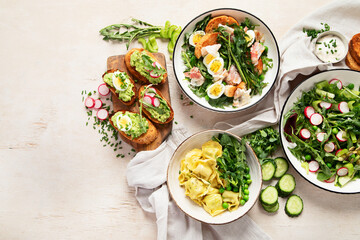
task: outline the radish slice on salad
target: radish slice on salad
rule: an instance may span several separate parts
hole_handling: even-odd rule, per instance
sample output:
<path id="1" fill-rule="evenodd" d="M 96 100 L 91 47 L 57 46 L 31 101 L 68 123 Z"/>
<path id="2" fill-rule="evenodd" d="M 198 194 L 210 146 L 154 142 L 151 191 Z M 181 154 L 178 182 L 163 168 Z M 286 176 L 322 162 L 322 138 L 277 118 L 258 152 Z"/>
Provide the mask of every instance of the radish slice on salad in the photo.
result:
<path id="1" fill-rule="evenodd" d="M 98 109 L 97 115 L 98 119 L 103 120 L 107 119 L 107 118 L 109 114 L 107 110 L 105 109 L 100 109 L 99 111 Z"/>
<path id="2" fill-rule="evenodd" d="M 160 105 L 160 100 L 158 98 L 154 97 L 152 100 L 152 105 L 155 107 L 159 107 Z"/>
<path id="3" fill-rule="evenodd" d="M 314 160 L 313 160 L 309 162 L 309 171 L 312 172 L 317 172 L 319 170 L 319 166 L 320 167 L 318 162 Z"/>
<path id="4" fill-rule="evenodd" d="M 150 71 L 149 75 L 153 78 L 158 78 L 162 75 L 160 74 L 156 74 L 153 70 L 151 71 Z"/>
<path id="5" fill-rule="evenodd" d="M 307 118 L 310 118 L 312 114 L 316 113 L 315 112 L 315 109 L 313 107 L 309 106 L 308 106 L 304 109 L 304 113 Z"/>
<path id="6" fill-rule="evenodd" d="M 337 170 L 337 175 L 340 176 L 346 176 L 348 173 L 348 169 L 346 167 L 342 167 Z"/>
<path id="7" fill-rule="evenodd" d="M 335 181 L 336 177 L 335 173 L 334 175 L 332 175 L 329 179 L 325 180 L 324 181 L 324 182 L 329 183 L 331 183 Z"/>
<path id="8" fill-rule="evenodd" d="M 338 105 L 338 108 L 341 113 L 348 113 L 350 111 L 349 108 L 348 103 L 343 101 L 344 102 L 340 102 Z"/>
<path id="9" fill-rule="evenodd" d="M 322 101 L 321 103 L 320 101 L 320 105 L 319 103 L 320 107 L 327 109 L 330 109 L 332 106 L 332 104 L 327 102 Z"/>
<path id="10" fill-rule="evenodd" d="M 300 136 L 304 139 L 309 139 L 311 135 L 311 134 L 309 130 L 304 128 L 305 129 L 301 129 L 300 132 Z"/>
<path id="11" fill-rule="evenodd" d="M 147 95 L 145 95 L 143 99 L 144 102 L 148 104 L 152 104 L 152 100 L 153 101 L 151 96 Z"/>
<path id="12" fill-rule="evenodd" d="M 336 138 L 341 142 L 346 142 L 347 140 L 348 139 L 344 138 L 344 134 L 346 137 L 346 132 L 345 132 L 341 130 L 336 134 Z"/>
<path id="13" fill-rule="evenodd" d="M 98 88 L 98 90 L 99 94 L 103 96 L 107 96 L 108 95 L 110 91 L 108 87 L 107 87 L 105 83 L 101 84 L 100 84 Z"/>
<path id="14" fill-rule="evenodd" d="M 342 89 L 343 84 L 342 83 L 339 79 L 334 78 L 330 80 L 329 83 L 330 84 L 337 84 L 338 89 Z"/>
<path id="15" fill-rule="evenodd" d="M 103 103 L 100 99 L 96 99 L 95 101 L 94 108 L 96 109 L 100 109 L 102 107 Z"/>
<path id="16" fill-rule="evenodd" d="M 88 96 L 85 100 L 85 105 L 87 108 L 91 108 L 94 107 L 95 103 L 95 100 L 93 98 L 89 97 Z"/>
<path id="17" fill-rule="evenodd" d="M 335 154 L 337 156 L 339 152 L 343 150 L 344 149 L 338 149 Z"/>
<path id="18" fill-rule="evenodd" d="M 316 135 L 318 141 L 321 142 L 323 141 L 326 135 L 326 133 L 325 132 L 321 132 Z"/>
<path id="19" fill-rule="evenodd" d="M 324 145 L 324 150 L 329 153 L 334 151 L 335 147 L 335 144 L 332 142 L 330 142 Z"/>
<path id="20" fill-rule="evenodd" d="M 310 118 L 310 122 L 311 124 L 316 126 L 321 124 L 323 120 L 322 114 L 321 116 L 319 113 L 315 113 L 313 114 L 312 114 Z"/>

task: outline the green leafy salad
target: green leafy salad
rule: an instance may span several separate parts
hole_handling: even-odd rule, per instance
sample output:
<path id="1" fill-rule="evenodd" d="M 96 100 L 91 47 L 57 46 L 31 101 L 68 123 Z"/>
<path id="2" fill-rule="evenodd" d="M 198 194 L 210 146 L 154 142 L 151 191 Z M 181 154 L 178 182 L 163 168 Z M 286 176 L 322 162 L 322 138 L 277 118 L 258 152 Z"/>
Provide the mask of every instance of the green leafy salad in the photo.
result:
<path id="1" fill-rule="evenodd" d="M 302 162 L 302 166 L 309 172 L 317 173 L 317 179 L 329 183 L 335 184 L 335 186 L 343 187 L 347 183 L 360 177 L 360 95 L 359 88 L 355 89 L 354 84 L 343 85 L 340 79 L 333 79 L 329 81 L 325 80 L 316 84 L 311 90 L 302 93 L 302 95 L 294 104 L 291 110 L 286 113 L 284 117 L 284 130 L 287 140 L 292 143 L 289 149 L 294 156 Z"/>

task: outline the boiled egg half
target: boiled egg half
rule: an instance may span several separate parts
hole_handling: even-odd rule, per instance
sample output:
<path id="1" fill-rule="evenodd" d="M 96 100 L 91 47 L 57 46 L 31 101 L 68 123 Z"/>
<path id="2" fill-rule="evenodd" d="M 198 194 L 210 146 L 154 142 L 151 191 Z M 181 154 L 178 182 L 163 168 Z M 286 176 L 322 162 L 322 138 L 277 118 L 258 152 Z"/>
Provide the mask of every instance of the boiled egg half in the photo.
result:
<path id="1" fill-rule="evenodd" d="M 212 76 L 220 74 L 223 70 L 224 64 L 224 60 L 220 57 L 216 57 L 208 64 L 207 69 L 208 71 Z"/>
<path id="2" fill-rule="evenodd" d="M 245 39 L 248 43 L 247 46 L 250 47 L 253 43 L 254 42 L 256 37 L 255 36 L 255 32 L 253 30 L 250 30 L 246 31 Z"/>
<path id="3" fill-rule="evenodd" d="M 201 39 L 205 34 L 205 32 L 203 31 L 195 31 L 194 33 L 190 35 L 189 40 L 189 44 L 195 47 L 198 42 L 199 44 L 199 42 Z"/>
<path id="4" fill-rule="evenodd" d="M 132 122 L 131 118 L 127 115 L 119 115 L 117 119 L 117 126 L 120 131 L 124 131 L 125 132 L 130 130 L 132 126 Z"/>
<path id="5" fill-rule="evenodd" d="M 223 85 L 221 81 L 218 81 L 208 87 L 207 91 L 207 95 L 212 99 L 216 99 L 222 96 L 225 90 L 225 86 Z"/>
<path id="6" fill-rule="evenodd" d="M 116 71 L 113 75 L 112 81 L 115 88 L 116 89 L 119 91 L 125 91 L 127 87 L 127 82 L 128 82 L 127 78 L 128 78 L 124 72 Z"/>

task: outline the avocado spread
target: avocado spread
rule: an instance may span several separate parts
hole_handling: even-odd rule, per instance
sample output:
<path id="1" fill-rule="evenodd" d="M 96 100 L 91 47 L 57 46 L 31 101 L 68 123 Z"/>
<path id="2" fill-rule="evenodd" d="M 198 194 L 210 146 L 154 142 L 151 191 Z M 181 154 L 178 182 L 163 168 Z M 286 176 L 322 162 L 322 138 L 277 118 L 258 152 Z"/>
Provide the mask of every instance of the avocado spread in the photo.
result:
<path id="1" fill-rule="evenodd" d="M 154 66 L 153 67 L 154 59 L 147 55 L 145 51 L 139 52 L 141 51 L 136 50 L 131 54 L 130 61 L 130 65 L 135 68 L 137 72 L 138 72 L 153 84 L 157 84 L 161 82 L 162 81 L 164 77 L 165 69 L 161 68 L 159 69 L 156 65 Z M 151 76 L 151 72 L 156 73 Z M 157 77 L 152 77 L 152 76 L 156 76 Z"/>
<path id="2" fill-rule="evenodd" d="M 155 92 L 151 90 L 149 90 L 148 93 L 154 92 L 155 94 L 154 98 L 155 97 L 158 98 L 160 102 L 160 106 L 156 107 L 151 104 L 149 104 L 142 102 L 144 106 L 144 107 L 151 115 L 154 118 L 161 122 L 164 122 L 170 117 L 171 113 L 170 108 L 165 100 L 160 97 L 160 95 Z M 141 95 L 144 96 L 144 90 Z"/>
<path id="3" fill-rule="evenodd" d="M 109 85 L 114 88 L 115 88 L 115 91 L 118 95 L 120 100 L 126 102 L 130 101 L 135 94 L 133 90 L 134 85 L 131 82 L 128 75 L 124 72 L 120 72 L 119 71 L 112 73 L 108 73 L 104 75 L 104 81 Z M 114 84 L 114 79 L 115 79 L 118 78 L 117 84 Z"/>
<path id="4" fill-rule="evenodd" d="M 123 131 L 126 135 L 131 136 L 132 139 L 140 137 L 142 134 L 146 133 L 149 127 L 149 124 L 145 117 L 141 117 L 140 115 L 136 113 L 126 112 L 125 113 L 121 112 L 117 112 L 111 117 L 111 121 L 120 129 L 118 125 L 118 120 L 119 122 L 122 116 L 127 116 L 130 118 L 131 122 L 126 124 L 131 124 L 131 128 L 127 131 Z"/>

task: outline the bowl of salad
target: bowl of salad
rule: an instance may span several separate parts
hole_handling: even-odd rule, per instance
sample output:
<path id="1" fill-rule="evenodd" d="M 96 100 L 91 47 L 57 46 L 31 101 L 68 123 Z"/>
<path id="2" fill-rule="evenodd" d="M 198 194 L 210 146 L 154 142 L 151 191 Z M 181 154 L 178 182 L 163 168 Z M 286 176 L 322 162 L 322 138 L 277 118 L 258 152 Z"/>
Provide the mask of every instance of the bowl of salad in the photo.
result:
<path id="1" fill-rule="evenodd" d="M 205 12 L 191 20 L 182 31 L 176 42 L 173 54 L 173 62 L 176 79 L 183 92 L 194 102 L 207 109 L 219 112 L 237 112 L 248 108 L 256 104 L 264 98 L 273 86 L 279 72 L 280 55 L 276 39 L 271 31 L 264 22 L 257 17 L 243 10 L 228 8 L 222 8 Z"/>
<path id="2" fill-rule="evenodd" d="M 259 161 L 251 147 L 243 140 L 237 136 L 228 132 L 219 130 L 207 130 L 195 134 L 183 141 L 176 149 L 169 163 L 167 174 L 167 184 L 171 197 L 180 209 L 189 216 L 199 221 L 210 224 L 225 224 L 236 220 L 245 215 L 255 204 L 259 196 L 262 185 L 262 176 L 261 167 Z"/>
<path id="3" fill-rule="evenodd" d="M 281 116 L 280 123 L 280 137 L 283 149 L 290 162 L 300 175 L 314 185 L 323 189 L 337 193 L 360 193 L 360 180 L 356 180 L 360 177 L 360 87 L 360 72 L 346 69 L 337 69 L 321 72 L 307 79 L 297 86 L 290 95 L 284 105 Z"/>

